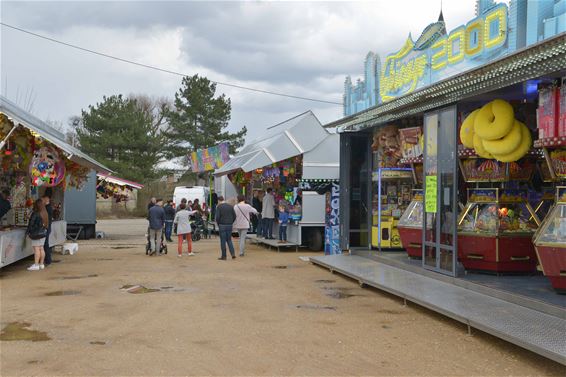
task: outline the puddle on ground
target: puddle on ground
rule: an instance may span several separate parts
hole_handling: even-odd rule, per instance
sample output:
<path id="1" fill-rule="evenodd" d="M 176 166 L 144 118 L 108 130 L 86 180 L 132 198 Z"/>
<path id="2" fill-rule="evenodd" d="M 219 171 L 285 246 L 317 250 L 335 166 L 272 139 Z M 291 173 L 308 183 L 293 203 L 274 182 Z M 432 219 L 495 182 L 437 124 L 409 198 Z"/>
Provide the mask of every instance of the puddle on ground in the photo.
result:
<path id="1" fill-rule="evenodd" d="M 26 363 L 31 364 L 37 364 L 41 362 L 38 360 L 31 360 Z"/>
<path id="2" fill-rule="evenodd" d="M 388 314 L 396 314 L 394 315 L 402 314 L 406 314 L 403 312 L 398 310 L 384 309 L 380 309 L 376 311 L 377 313 Z"/>
<path id="3" fill-rule="evenodd" d="M 25 341 L 47 341 L 52 339 L 48 337 L 46 332 L 28 329 L 32 324 L 25 322 L 12 322 L 5 326 L 0 333 L 0 341 L 16 341 L 20 340 Z"/>
<path id="4" fill-rule="evenodd" d="M 112 258 L 97 258 L 93 260 L 97 261 L 111 261 L 114 259 Z"/>
<path id="5" fill-rule="evenodd" d="M 112 246 L 111 249 L 131 249 L 134 247 L 130 246 Z"/>
<path id="6" fill-rule="evenodd" d="M 323 306 L 311 304 L 303 304 L 301 305 L 296 305 L 296 308 L 300 309 L 304 309 L 323 310 L 336 310 L 336 307 L 330 306 Z"/>
<path id="7" fill-rule="evenodd" d="M 52 260 L 52 263 L 59 263 L 62 261 L 60 260 Z"/>
<path id="8" fill-rule="evenodd" d="M 140 294 L 151 293 L 160 291 L 160 289 L 147 288 L 147 287 L 140 285 L 133 285 L 127 284 L 129 285 L 125 285 L 120 289 L 124 290 L 129 293 L 134 294 Z"/>
<path id="9" fill-rule="evenodd" d="M 90 344 L 93 345 L 106 345 L 106 342 L 102 341 L 91 341 Z"/>
<path id="10" fill-rule="evenodd" d="M 391 329 L 392 327 L 388 325 L 382 325 L 381 327 L 384 329 Z"/>
<path id="11" fill-rule="evenodd" d="M 69 296 L 78 295 L 82 292 L 81 291 L 73 290 L 58 290 L 60 291 L 56 291 L 45 293 L 45 296 Z"/>
<path id="12" fill-rule="evenodd" d="M 277 269 L 286 269 L 289 267 L 285 265 L 279 265 L 277 266 L 272 266 L 272 268 Z"/>
<path id="13" fill-rule="evenodd" d="M 74 280 L 81 279 L 98 277 L 98 275 L 96 274 L 92 274 L 88 275 L 72 276 L 66 276 L 54 278 L 54 280 Z"/>
<path id="14" fill-rule="evenodd" d="M 323 287 L 322 289 L 326 290 L 327 291 L 326 295 L 332 298 L 339 299 L 344 299 L 352 297 L 357 295 L 349 293 L 347 292 L 351 290 L 351 288 L 335 287 Z"/>
<path id="15" fill-rule="evenodd" d="M 163 286 L 165 287 L 160 287 L 160 289 L 165 289 L 163 290 L 175 288 L 171 286 Z"/>
<path id="16" fill-rule="evenodd" d="M 321 279 L 319 280 L 315 280 L 316 283 L 334 283 L 337 281 L 333 280 L 329 280 Z"/>

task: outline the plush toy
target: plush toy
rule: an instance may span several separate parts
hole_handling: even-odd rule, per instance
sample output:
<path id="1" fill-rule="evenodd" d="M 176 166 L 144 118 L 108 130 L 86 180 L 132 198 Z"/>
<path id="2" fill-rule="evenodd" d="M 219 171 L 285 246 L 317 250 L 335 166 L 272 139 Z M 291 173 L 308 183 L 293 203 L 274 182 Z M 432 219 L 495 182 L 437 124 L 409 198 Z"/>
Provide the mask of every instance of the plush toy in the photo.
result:
<path id="1" fill-rule="evenodd" d="M 29 167 L 30 176 L 32 185 L 37 187 L 42 186 L 50 187 L 57 186 L 65 178 L 65 163 L 60 157 L 58 151 L 53 148 L 48 146 L 44 146 L 34 151 Z"/>
<path id="2" fill-rule="evenodd" d="M 397 126 L 389 125 L 379 129 L 374 135 L 373 139 L 373 143 L 371 147 L 374 152 L 380 153 L 383 167 L 388 167 L 396 166 L 402 157 L 402 154 L 399 131 Z"/>

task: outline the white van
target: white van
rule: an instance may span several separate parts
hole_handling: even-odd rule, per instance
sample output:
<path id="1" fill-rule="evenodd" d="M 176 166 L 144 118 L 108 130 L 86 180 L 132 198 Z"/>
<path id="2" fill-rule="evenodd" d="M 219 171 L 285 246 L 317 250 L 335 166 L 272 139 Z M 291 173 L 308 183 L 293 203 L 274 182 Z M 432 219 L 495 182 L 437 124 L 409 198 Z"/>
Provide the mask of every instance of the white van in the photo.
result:
<path id="1" fill-rule="evenodd" d="M 190 201 L 194 202 L 195 199 L 198 199 L 202 207 L 203 203 L 207 203 L 210 195 L 210 191 L 209 187 L 203 186 L 179 186 L 174 188 L 173 201 L 177 208 L 180 204 L 182 199 L 186 199 Z"/>

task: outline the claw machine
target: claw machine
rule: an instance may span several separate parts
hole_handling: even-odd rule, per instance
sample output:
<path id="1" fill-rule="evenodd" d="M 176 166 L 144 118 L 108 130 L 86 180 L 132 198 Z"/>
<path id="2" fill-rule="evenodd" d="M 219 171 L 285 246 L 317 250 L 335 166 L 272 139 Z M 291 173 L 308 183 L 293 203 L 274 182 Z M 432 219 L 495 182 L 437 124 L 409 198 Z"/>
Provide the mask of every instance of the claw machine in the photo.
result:
<path id="1" fill-rule="evenodd" d="M 527 190 L 513 189 L 483 188 L 485 189 L 468 189 L 468 202 L 458 221 L 458 258 L 466 270 L 471 270 L 498 273 L 531 273 L 536 271 L 537 259 L 532 237 L 535 232 L 540 225 L 540 221 L 528 201 Z"/>
<path id="2" fill-rule="evenodd" d="M 402 245 L 398 227 L 399 220 L 411 201 L 411 190 L 413 186 L 413 169 L 409 168 L 380 168 L 372 174 L 373 184 L 377 186 L 377 190 L 374 192 L 372 200 L 372 237 L 371 241 L 372 247 L 379 249 L 402 249 Z"/>
<path id="3" fill-rule="evenodd" d="M 566 186 L 558 186 L 556 192 L 556 203 L 544 220 L 534 237 L 534 243 L 539 262 L 540 262 L 544 275 L 548 277 L 554 289 L 559 293 L 566 294 Z"/>

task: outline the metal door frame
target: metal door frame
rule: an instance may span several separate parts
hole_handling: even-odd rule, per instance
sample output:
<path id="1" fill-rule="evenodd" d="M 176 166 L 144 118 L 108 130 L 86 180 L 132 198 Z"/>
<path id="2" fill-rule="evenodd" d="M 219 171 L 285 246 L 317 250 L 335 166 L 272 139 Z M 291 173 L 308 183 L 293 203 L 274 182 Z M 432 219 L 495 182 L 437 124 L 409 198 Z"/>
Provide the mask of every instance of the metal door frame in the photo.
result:
<path id="1" fill-rule="evenodd" d="M 441 241 L 441 228 L 442 180 L 440 179 L 440 172 L 438 168 L 438 156 L 437 159 L 437 165 L 436 210 L 434 223 L 435 225 L 435 242 L 427 241 L 426 236 L 427 217 L 426 208 L 426 204 L 423 213 L 422 244 L 422 267 L 426 269 L 454 277 L 457 277 L 457 243 L 458 239 L 457 235 L 458 191 L 458 164 L 457 145 L 458 136 L 455 129 L 453 144 L 456 148 L 452 151 L 453 165 L 452 171 L 453 185 L 451 199 L 451 205 L 454 214 L 451 225 L 453 245 L 444 245 Z M 424 195 L 426 199 L 426 173 L 427 139 L 426 117 L 437 114 L 437 152 L 443 143 L 439 143 L 439 136 L 442 132 L 441 119 L 441 113 L 448 111 L 453 111 L 452 127 L 457 128 L 457 107 L 454 105 L 425 113 L 423 117 L 424 139 L 424 146 L 423 189 Z M 446 270 L 440 268 L 440 260 L 441 250 L 448 250 L 452 252 L 452 271 Z M 427 246 L 435 248 L 435 267 L 427 265 L 425 255 Z"/>

